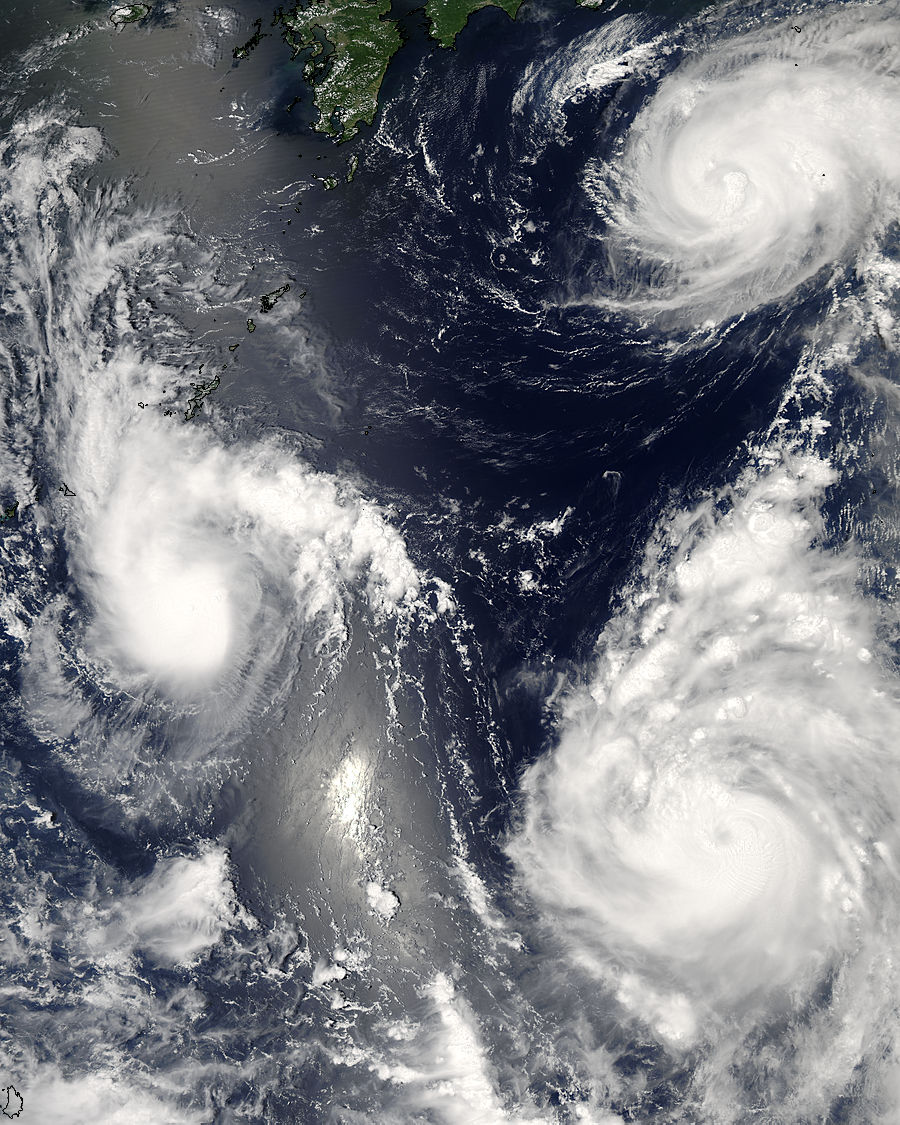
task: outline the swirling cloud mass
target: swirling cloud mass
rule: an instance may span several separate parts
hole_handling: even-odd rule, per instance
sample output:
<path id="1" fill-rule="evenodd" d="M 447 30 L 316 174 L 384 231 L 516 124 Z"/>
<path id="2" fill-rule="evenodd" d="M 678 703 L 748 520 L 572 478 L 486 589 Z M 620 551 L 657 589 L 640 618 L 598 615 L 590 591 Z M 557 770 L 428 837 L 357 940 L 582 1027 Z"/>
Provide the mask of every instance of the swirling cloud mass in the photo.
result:
<path id="1" fill-rule="evenodd" d="M 642 1029 L 674 1058 L 693 1058 L 691 1120 L 744 1121 L 757 1112 L 774 1122 L 830 1120 L 837 1099 L 853 1089 L 852 1121 L 892 1121 L 897 1106 L 897 990 L 892 937 L 900 920 L 897 811 L 900 807 L 899 704 L 892 648 L 896 614 L 872 592 L 892 594 L 886 568 L 864 594 L 860 580 L 872 553 L 894 560 L 894 517 L 887 498 L 856 542 L 834 546 L 832 505 L 862 463 L 893 473 L 895 441 L 831 430 L 837 386 L 853 385 L 872 424 L 895 427 L 897 273 L 894 244 L 900 175 L 900 18 L 893 5 L 834 5 L 793 14 L 725 13 L 682 42 L 635 39 L 636 21 L 623 16 L 530 76 L 524 97 L 564 109 L 605 91 L 618 130 L 603 157 L 590 160 L 582 182 L 591 207 L 585 227 L 598 262 L 585 302 L 682 340 L 709 341 L 711 327 L 741 315 L 778 316 L 811 294 L 804 352 L 772 429 L 732 469 L 732 484 L 712 489 L 691 507 L 668 506 L 598 642 L 596 660 L 557 708 L 554 744 L 523 776 L 519 816 L 506 844 L 522 887 L 577 974 L 605 994 L 623 1022 Z M 548 116 L 559 136 L 565 116 Z"/>
<path id="2" fill-rule="evenodd" d="M 395 514 L 348 470 L 316 471 L 304 436 L 270 426 L 263 435 L 218 400 L 198 425 L 183 416 L 199 352 L 183 325 L 221 289 L 211 247 L 173 209 L 140 209 L 124 186 L 92 189 L 85 175 L 106 153 L 100 133 L 45 100 L 0 140 L 2 472 L 21 507 L 2 548 L 9 578 L 0 605 L 14 673 L 10 728 L 24 747 L 21 762 L 0 758 L 23 844 L 2 851 L 5 882 L 20 889 L 2 936 L 4 963 L 22 974 L 17 1016 L 32 1036 L 19 1051 L 35 1075 L 26 1095 L 48 1117 L 110 1104 L 108 1120 L 203 1120 L 233 1099 L 246 1118 L 327 1103 L 344 1121 L 845 1122 L 891 1125 L 900 1111 L 900 694 L 896 678 L 900 339 L 900 8 L 893 2 L 802 9 L 727 7 L 662 32 L 650 16 L 603 14 L 603 25 L 528 67 L 512 100 L 508 154 L 521 159 L 505 179 L 480 141 L 461 181 L 489 217 L 497 277 L 448 284 L 448 324 L 429 341 L 429 363 L 453 352 L 469 312 L 487 293 L 497 341 L 536 355 L 549 371 L 527 372 L 530 410 L 609 366 L 573 396 L 609 394 L 611 423 L 605 437 L 566 412 L 572 432 L 546 449 L 506 419 L 472 438 L 472 464 L 557 487 L 550 460 L 586 448 L 595 463 L 566 461 L 560 515 L 529 526 L 432 461 L 418 426 L 497 400 L 506 409 L 523 388 L 500 383 L 516 364 L 497 348 L 476 391 L 441 387 L 434 414 L 409 410 L 394 386 L 402 364 L 371 364 L 374 405 L 404 403 L 396 429 L 423 462 L 374 470 L 395 481 L 417 479 L 407 530 L 419 549 L 443 554 L 479 607 L 488 638 L 456 611 L 448 583 L 430 579 L 412 560 Z M 732 374 L 751 406 L 690 479 L 694 449 L 658 478 L 685 491 L 650 500 L 663 433 L 675 445 L 677 421 L 717 426 L 738 392 L 711 400 Z M 550 720 L 500 729 L 522 655 L 548 642 L 561 605 L 574 609 L 576 639 L 560 630 L 560 646 L 583 663 L 548 688 L 550 658 L 522 677 Z M 620 560 L 613 605 L 589 603 L 574 550 Z M 439 158 L 420 146 L 426 169 L 415 192 L 457 227 L 458 184 L 442 184 Z M 534 168 L 554 148 L 555 180 L 535 219 L 501 182 L 527 190 Z M 69 826 L 52 816 L 29 790 L 31 771 L 72 797 Z M 262 923 L 237 903 L 244 869 L 272 917 Z M 59 1016 L 68 1043 L 48 1063 L 33 1045 Z M 672 403 L 668 430 L 639 416 L 643 394 Z M 639 559 L 601 539 L 652 528 Z M 423 276 L 453 240 L 434 239 L 415 269 Z M 570 226 L 554 242 L 541 216 L 566 214 Z M 53 855 L 52 878 L 33 870 L 33 856 Z M 523 629 L 506 650 L 500 615 Z M 414 144 L 394 147 L 413 176 Z"/>
<path id="3" fill-rule="evenodd" d="M 70 571 L 85 602 L 81 625 L 85 654 L 116 687 L 183 697 L 225 682 L 249 704 L 254 684 L 264 678 L 293 631 L 308 622 L 318 645 L 344 636 L 344 598 L 359 576 L 375 615 L 414 604 L 420 584 L 402 540 L 375 506 L 365 501 L 348 482 L 310 471 L 284 441 L 225 446 L 214 436 L 142 408 L 171 394 L 178 370 L 144 354 L 129 286 L 140 276 L 144 301 L 169 284 L 180 251 L 169 214 L 128 214 L 115 194 L 102 194 L 85 205 L 69 185 L 81 165 L 98 157 L 102 147 L 97 131 L 75 127 L 56 114 L 37 112 L 21 120 L 4 146 L 3 193 L 7 203 L 9 306 L 21 323 L 22 413 L 15 436 L 19 452 L 9 467 L 29 493 L 36 461 L 62 480 L 77 483 L 63 510 Z M 48 402 L 42 431 L 26 407 Z M 23 621 L 23 628 L 40 633 L 49 620 Z M 51 188 L 35 173 L 53 163 Z M 84 324 L 103 326 L 85 335 Z M 187 277 L 187 292 L 199 283 Z"/>
<path id="4" fill-rule="evenodd" d="M 809 549 L 818 521 L 814 503 L 830 476 L 822 462 L 785 458 L 736 490 L 725 513 L 716 513 L 716 496 L 684 515 L 648 553 L 646 575 L 670 554 L 652 594 L 642 587 L 602 635 L 596 678 L 570 698 L 559 747 L 526 776 L 527 820 L 511 848 L 535 896 L 558 913 L 583 964 L 615 983 L 619 974 L 646 974 L 653 998 L 650 1012 L 640 1011 L 666 1038 L 692 1041 L 713 1010 L 733 1011 L 803 982 L 812 984 L 832 960 L 855 946 L 868 927 L 867 893 L 882 902 L 894 880 L 892 859 L 897 845 L 890 809 L 900 794 L 893 735 L 900 713 L 884 673 L 871 655 L 872 626 L 865 605 L 848 590 L 853 561 Z M 642 1003 L 630 984 L 627 1003 Z"/>
<path id="5" fill-rule="evenodd" d="M 786 295 L 827 267 L 837 267 L 894 219 L 900 186 L 900 159 L 898 18 L 891 9 L 846 5 L 792 15 L 748 16 L 751 30 L 721 38 L 719 21 L 713 21 L 704 37 L 658 80 L 605 161 L 592 161 L 583 181 L 601 222 L 596 247 L 604 262 L 597 300 L 644 317 L 720 321 Z M 586 81 L 602 86 L 611 79 L 609 67 L 595 62 Z M 604 48 L 618 44 L 606 31 Z"/>

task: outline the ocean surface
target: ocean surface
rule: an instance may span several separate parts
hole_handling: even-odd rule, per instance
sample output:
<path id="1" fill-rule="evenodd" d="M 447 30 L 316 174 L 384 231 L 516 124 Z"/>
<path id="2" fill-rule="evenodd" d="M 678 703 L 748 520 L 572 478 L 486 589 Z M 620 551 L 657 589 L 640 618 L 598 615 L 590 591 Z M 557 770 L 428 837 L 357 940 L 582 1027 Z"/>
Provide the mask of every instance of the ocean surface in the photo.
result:
<path id="1" fill-rule="evenodd" d="M 432 45 L 421 11 L 398 10 L 406 41 L 387 73 L 376 123 L 339 147 L 315 132 L 311 95 L 262 5 L 160 1 L 144 21 L 117 28 L 107 3 L 37 0 L 0 9 L 0 489 L 0 796 L 0 1085 L 22 1097 L 22 1123 L 685 1123 L 893 1123 L 900 1117 L 898 552 L 900 227 L 900 4 L 525 4 L 514 22 L 496 8 L 475 13 L 452 51 Z M 261 16 L 266 36 L 246 61 L 231 58 Z"/>

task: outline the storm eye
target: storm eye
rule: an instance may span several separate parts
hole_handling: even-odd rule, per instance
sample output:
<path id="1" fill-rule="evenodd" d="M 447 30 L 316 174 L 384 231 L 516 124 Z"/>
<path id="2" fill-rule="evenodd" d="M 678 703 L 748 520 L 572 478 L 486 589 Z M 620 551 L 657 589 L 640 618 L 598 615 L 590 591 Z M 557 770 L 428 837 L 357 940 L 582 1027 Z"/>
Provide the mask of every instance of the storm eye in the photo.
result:
<path id="1" fill-rule="evenodd" d="M 854 261 L 870 232 L 889 222 L 900 183 L 900 127 L 897 123 L 895 86 L 874 59 L 866 85 L 859 85 L 858 74 L 867 72 L 867 32 L 834 37 L 831 29 L 824 31 L 820 48 L 806 56 L 799 40 L 786 53 L 777 26 L 765 32 L 753 32 L 686 58 L 660 80 L 630 122 L 615 160 L 589 162 L 584 186 L 604 224 L 598 252 L 608 271 L 595 296 L 599 303 L 670 323 L 695 324 L 726 319 L 785 298 L 824 268 Z"/>

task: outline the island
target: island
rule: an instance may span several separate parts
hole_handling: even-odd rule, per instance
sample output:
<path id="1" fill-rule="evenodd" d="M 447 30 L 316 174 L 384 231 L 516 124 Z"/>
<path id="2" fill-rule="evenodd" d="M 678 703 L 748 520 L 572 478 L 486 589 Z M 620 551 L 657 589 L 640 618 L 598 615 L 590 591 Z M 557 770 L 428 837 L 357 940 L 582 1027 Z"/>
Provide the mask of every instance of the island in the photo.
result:
<path id="1" fill-rule="evenodd" d="M 24 1102 L 22 1096 L 14 1086 L 9 1085 L 0 1090 L 0 1100 L 3 1103 L 1 1109 L 4 1116 L 11 1119 L 18 1118 L 23 1110 Z"/>
<path id="2" fill-rule="evenodd" d="M 472 13 L 487 6 L 497 6 L 506 12 L 511 18 L 515 18 L 523 0 L 427 0 L 425 9 L 430 25 L 430 34 L 445 48 L 452 47 L 459 32 L 463 29 Z"/>
<path id="3" fill-rule="evenodd" d="M 403 43 L 397 21 L 388 17 L 392 0 L 307 0 L 275 11 L 272 26 L 281 26 L 283 38 L 292 49 L 294 59 L 305 52 L 303 76 L 313 89 L 313 100 L 319 115 L 315 128 L 339 141 L 346 141 L 358 132 L 361 123 L 372 125 L 378 108 L 379 93 L 389 63 Z M 514 19 L 523 0 L 426 0 L 425 9 L 430 34 L 442 47 L 450 48 L 473 12 L 488 6 L 497 6 Z M 243 47 L 235 49 L 234 58 L 245 57 Z"/>
<path id="4" fill-rule="evenodd" d="M 239 61 L 248 58 L 250 54 L 260 43 L 266 36 L 262 31 L 262 19 L 260 18 L 254 21 L 255 32 L 243 45 L 235 47 L 232 54 L 234 59 Z"/>
<path id="5" fill-rule="evenodd" d="M 194 393 L 188 400 L 188 406 L 184 413 L 184 421 L 191 421 L 199 412 L 205 399 L 220 385 L 220 378 L 218 374 L 207 383 L 191 383 Z"/>
<path id="6" fill-rule="evenodd" d="M 260 297 L 260 313 L 266 313 L 270 312 L 279 299 L 290 290 L 290 283 L 285 283 L 284 285 L 268 293 L 264 294 Z M 249 327 L 251 321 L 248 321 L 248 330 L 253 331 Z"/>
<path id="7" fill-rule="evenodd" d="M 283 38 L 291 46 L 294 58 L 305 51 L 309 53 L 303 69 L 304 78 L 313 86 L 315 105 L 319 113 L 316 130 L 345 141 L 357 133 L 360 123 L 372 124 L 378 107 L 378 95 L 388 64 L 402 44 L 396 21 L 384 18 L 390 9 L 392 0 L 313 0 L 309 3 L 276 11 L 274 22 L 282 27 Z"/>
<path id="8" fill-rule="evenodd" d="M 150 6 L 146 4 L 136 3 L 135 4 L 121 5 L 113 8 L 110 14 L 111 23 L 119 27 L 144 19 L 150 13 Z"/>

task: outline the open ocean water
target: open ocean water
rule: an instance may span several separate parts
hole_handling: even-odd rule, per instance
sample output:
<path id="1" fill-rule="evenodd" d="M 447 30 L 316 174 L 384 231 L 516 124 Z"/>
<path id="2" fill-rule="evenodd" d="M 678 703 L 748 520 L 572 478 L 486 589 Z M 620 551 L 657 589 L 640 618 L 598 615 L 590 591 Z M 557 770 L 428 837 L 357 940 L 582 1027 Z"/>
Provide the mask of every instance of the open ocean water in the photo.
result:
<path id="1" fill-rule="evenodd" d="M 400 12 L 407 41 L 388 71 L 376 124 L 342 147 L 311 132 L 314 107 L 263 6 L 159 2 L 145 21 L 117 29 L 108 4 L 41 0 L 0 10 L 0 289 L 2 773 L 0 1103 L 29 1123 L 414 1123 L 894 1123 L 900 1115 L 898 628 L 898 301 L 900 297 L 900 8 L 895 2 L 718 6 L 525 4 L 516 22 L 490 8 L 475 15 L 451 52 L 430 45 L 421 12 Z M 269 34 L 246 62 L 231 59 L 260 15 Z"/>

